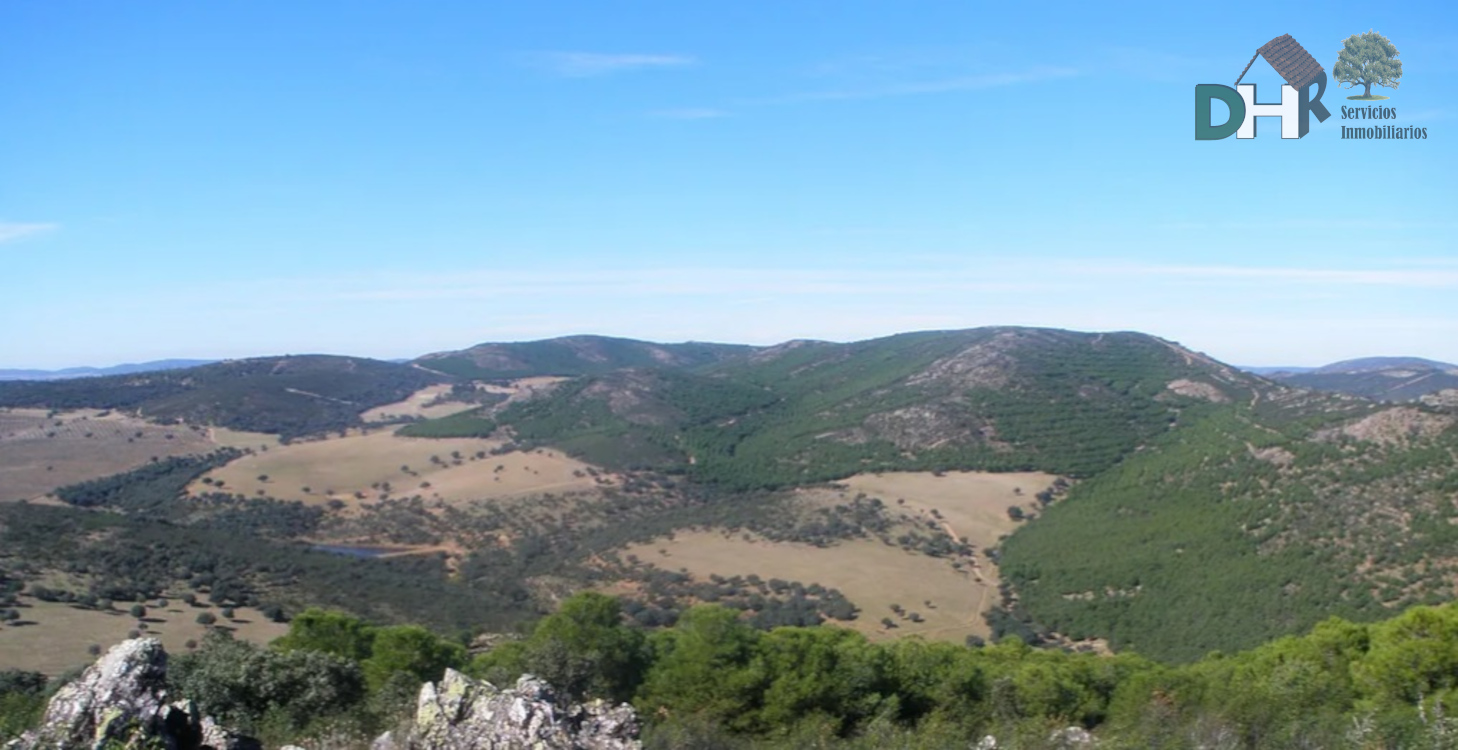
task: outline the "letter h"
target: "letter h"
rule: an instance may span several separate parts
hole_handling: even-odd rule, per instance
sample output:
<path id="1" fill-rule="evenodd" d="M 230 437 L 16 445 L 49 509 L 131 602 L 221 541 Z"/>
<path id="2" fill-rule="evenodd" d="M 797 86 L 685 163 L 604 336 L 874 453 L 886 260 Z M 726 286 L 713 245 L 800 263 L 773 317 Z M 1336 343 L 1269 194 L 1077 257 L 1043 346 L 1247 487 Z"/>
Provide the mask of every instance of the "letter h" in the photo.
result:
<path id="1" fill-rule="evenodd" d="M 1300 128 L 1301 113 L 1299 92 L 1291 85 L 1282 85 L 1281 90 L 1281 104 L 1257 104 L 1256 84 L 1241 84 L 1237 87 L 1246 107 L 1246 116 L 1236 133 L 1238 139 L 1250 139 L 1256 137 L 1256 118 L 1263 116 L 1275 116 L 1281 119 L 1282 139 L 1296 139 L 1301 137 Z"/>

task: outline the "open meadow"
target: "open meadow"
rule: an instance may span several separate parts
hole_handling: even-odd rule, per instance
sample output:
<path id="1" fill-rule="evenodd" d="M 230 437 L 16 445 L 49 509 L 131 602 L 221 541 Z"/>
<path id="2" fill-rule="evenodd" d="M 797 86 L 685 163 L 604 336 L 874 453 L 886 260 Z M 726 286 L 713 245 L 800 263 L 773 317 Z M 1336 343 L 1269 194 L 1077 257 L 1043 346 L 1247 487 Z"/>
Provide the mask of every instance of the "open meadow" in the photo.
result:
<path id="1" fill-rule="evenodd" d="M 33 409 L 0 409 L 0 501 L 38 498 L 61 486 L 129 471 L 157 458 L 212 451 L 219 447 L 257 447 L 278 442 L 271 436 L 182 425 L 161 425 L 116 412 L 91 409 L 61 412 Z"/>
<path id="2" fill-rule="evenodd" d="M 139 629 L 139 621 L 128 613 L 132 603 L 117 603 L 112 611 L 103 611 L 61 602 L 46 602 L 27 597 L 19 609 L 21 620 L 0 628 L 0 667 L 40 672 L 53 676 L 87 665 L 96 658 L 87 649 L 95 644 L 103 651 L 127 638 L 130 631 Z M 239 607 L 231 620 L 224 617 L 221 608 L 200 602 L 192 607 L 177 599 L 169 599 L 167 607 L 155 607 L 156 601 L 146 603 L 147 612 L 140 622 L 145 628 L 144 634 L 159 638 L 170 653 L 185 653 L 188 641 L 201 642 L 210 627 L 196 622 L 200 614 L 209 613 L 217 620 L 212 627 L 228 629 L 236 638 L 264 644 L 286 633 L 288 626 L 270 620 L 256 609 Z"/>
<path id="3" fill-rule="evenodd" d="M 405 417 L 425 419 L 435 419 L 475 408 L 475 404 L 441 400 L 451 392 L 450 384 L 437 384 L 418 391 L 402 401 L 373 408 L 362 412 L 360 416 L 365 423 L 374 423 L 390 421 Z"/>
<path id="4" fill-rule="evenodd" d="M 628 547 L 622 553 L 635 555 L 642 561 L 667 570 L 683 569 L 700 581 L 714 574 L 726 577 L 756 575 L 764 579 L 779 578 L 838 589 L 861 610 L 858 619 L 842 624 L 878 640 L 916 635 L 928 639 L 962 643 L 969 634 L 986 638 L 991 633 L 980 613 L 997 602 L 996 576 L 953 569 L 947 560 L 906 551 L 875 540 L 850 540 L 825 548 L 805 544 L 767 541 L 756 536 L 716 531 L 675 532 L 674 537 Z M 891 606 L 901 604 L 908 616 L 894 615 Z M 896 625 L 888 630 L 881 621 L 889 616 Z M 908 619 L 911 613 L 920 614 L 921 623 Z"/>
<path id="5" fill-rule="evenodd" d="M 1001 537 L 1012 533 L 1020 524 L 1009 516 L 1009 508 L 1017 507 L 1028 516 L 1038 513 L 1037 493 L 1048 488 L 1057 479 L 1053 475 L 1036 472 L 1001 473 L 983 472 L 888 472 L 880 474 L 860 474 L 836 483 L 851 492 L 881 498 L 889 508 L 909 511 L 924 519 L 934 518 L 930 513 L 935 509 L 951 534 L 976 546 L 979 558 L 985 549 L 997 545 Z"/>
<path id="6" fill-rule="evenodd" d="M 319 440 L 296 442 L 241 457 L 204 475 L 189 488 L 194 495 L 216 490 L 220 481 L 224 491 L 252 496 L 261 493 L 275 498 L 321 505 L 335 499 L 347 503 L 413 495 L 450 502 L 517 497 L 542 492 L 562 493 L 593 489 L 598 483 L 588 472 L 591 467 L 552 449 L 491 455 L 503 445 L 499 440 L 469 438 L 435 439 L 400 437 L 391 428 Z"/>
<path id="7" fill-rule="evenodd" d="M 950 559 L 908 550 L 877 539 L 845 539 L 828 546 L 766 540 L 756 535 L 711 531 L 679 532 L 670 537 L 628 547 L 623 552 L 664 570 L 685 570 L 696 579 L 753 575 L 819 584 L 839 590 L 862 611 L 858 619 L 844 624 L 878 640 L 916 635 L 931 640 L 962 642 L 969 634 L 987 638 L 991 632 L 982 615 L 999 602 L 997 567 L 986 552 L 1019 525 L 1008 511 L 1013 507 L 1030 516 L 1037 510 L 1036 494 L 1048 488 L 1057 477 L 1044 473 L 931 472 L 890 472 L 854 476 L 825 487 L 802 489 L 795 493 L 803 508 L 832 507 L 860 494 L 882 499 L 889 519 L 908 528 L 935 525 L 944 533 L 975 546 L 969 565 L 956 569 Z M 895 626 L 887 628 L 882 620 L 889 617 Z"/>

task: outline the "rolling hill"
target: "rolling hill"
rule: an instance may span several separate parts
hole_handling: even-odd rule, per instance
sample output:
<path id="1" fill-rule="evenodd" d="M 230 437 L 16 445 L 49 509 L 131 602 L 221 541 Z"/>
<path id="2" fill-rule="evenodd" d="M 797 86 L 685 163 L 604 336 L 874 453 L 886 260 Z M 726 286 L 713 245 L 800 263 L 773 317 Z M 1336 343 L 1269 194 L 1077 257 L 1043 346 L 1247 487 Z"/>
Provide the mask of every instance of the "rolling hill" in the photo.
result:
<path id="1" fill-rule="evenodd" d="M 0 381 L 21 380 L 48 380 L 130 374 L 188 368 L 212 363 L 216 360 L 180 359 L 169 359 L 104 367 L 78 367 L 55 370 L 25 369 L 0 369 Z"/>
<path id="2" fill-rule="evenodd" d="M 1414 400 L 1443 390 L 1458 389 L 1458 365 L 1411 357 L 1371 357 L 1344 361 L 1305 371 L 1279 371 L 1266 373 L 1268 377 L 1296 387 L 1352 394 L 1375 400 L 1397 402 Z"/>
<path id="3" fill-rule="evenodd" d="M 1387 406 L 1357 397 L 1296 388 L 1243 372 L 1162 339 L 1138 333 L 1085 333 L 1023 327 L 905 334 L 849 344 L 813 342 L 769 348 L 690 371 L 635 367 L 568 380 L 545 397 L 511 405 L 491 417 L 526 446 L 554 445 L 600 465 L 680 473 L 700 483 L 732 491 L 812 484 L 870 472 L 975 470 L 1048 472 L 1077 479 L 1071 491 L 1011 536 L 998 551 L 1008 589 L 1005 619 L 1026 634 L 1048 629 L 1077 638 L 1099 637 L 1153 656 L 1186 660 L 1307 628 L 1331 614 L 1373 621 L 1408 605 L 1452 598 L 1458 523 L 1453 466 L 1458 455 L 1458 416 L 1439 405 Z"/>
<path id="4" fill-rule="evenodd" d="M 459 377 L 478 379 L 504 379 L 537 376 L 573 376 L 604 373 L 627 367 L 694 368 L 748 355 L 755 349 L 749 346 L 692 342 L 675 344 L 660 344 L 629 339 L 583 335 L 528 342 L 485 343 L 463 350 L 427 354 L 414 361 L 420 366 Z"/>
<path id="5" fill-rule="evenodd" d="M 1103 470 L 1179 421 L 1182 415 L 1214 404 L 1248 399 L 1271 384 L 1157 338 L 1135 333 L 1088 334 L 1046 329 L 986 328 L 963 331 L 913 333 L 848 344 L 801 342 L 762 350 L 691 371 L 636 367 L 572 379 L 545 398 L 514 405 L 495 417 L 527 443 L 552 443 L 596 463 L 616 467 L 652 468 L 738 488 L 783 486 L 840 478 L 860 471 L 964 469 L 1035 470 L 1085 477 Z"/>
<path id="6" fill-rule="evenodd" d="M 651 529 L 700 528 L 712 517 L 762 516 L 791 489 L 894 471 L 948 472 L 966 470 L 1040 472 L 1072 480 L 1067 492 L 1029 506 L 1036 517 L 996 545 L 1004 597 L 993 632 L 1106 639 L 1114 647 L 1172 660 L 1193 660 L 1214 649 L 1232 651 L 1309 627 L 1333 614 L 1371 622 L 1412 604 L 1452 600 L 1458 571 L 1458 409 L 1438 400 L 1398 405 L 1290 385 L 1239 370 L 1169 341 L 1141 333 L 994 327 L 909 333 L 853 343 L 799 341 L 763 348 L 692 344 L 668 345 L 592 337 L 478 347 L 401 364 L 336 357 L 284 357 L 221 363 L 188 370 L 72 381 L 0 384 L 0 406 L 103 407 L 296 436 L 357 424 L 361 411 L 468 372 L 481 379 L 557 374 L 568 378 L 516 398 L 407 428 L 418 437 L 506 437 L 528 452 L 549 445 L 623 476 L 623 495 L 605 513 L 529 534 L 541 560 L 608 554 Z M 1371 376 L 1423 364 L 1390 360 L 1327 375 Z"/>
<path id="7" fill-rule="evenodd" d="M 369 408 L 395 402 L 424 387 L 451 379 L 447 376 L 406 365 L 359 358 L 318 355 L 303 355 L 236 360 L 177 370 L 51 381 L 15 381 L 0 383 L 0 407 L 89 408 L 124 410 L 156 420 L 176 420 L 273 434 L 291 438 L 337 430 L 360 424 L 360 413 Z"/>

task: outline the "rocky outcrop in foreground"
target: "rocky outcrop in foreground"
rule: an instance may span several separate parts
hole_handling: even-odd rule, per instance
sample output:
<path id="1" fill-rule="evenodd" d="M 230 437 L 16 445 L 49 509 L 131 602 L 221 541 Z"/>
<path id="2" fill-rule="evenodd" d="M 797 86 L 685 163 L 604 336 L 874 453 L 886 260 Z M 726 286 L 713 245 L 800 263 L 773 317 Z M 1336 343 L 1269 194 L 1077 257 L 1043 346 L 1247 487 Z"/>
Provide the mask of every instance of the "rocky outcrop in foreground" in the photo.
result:
<path id="1" fill-rule="evenodd" d="M 166 689 L 167 654 L 156 639 L 129 639 L 113 648 L 74 681 L 61 688 L 50 701 L 40 727 L 5 745 L 3 750 L 161 749 L 170 750 L 262 750 L 259 742 L 224 729 L 187 700 L 169 701 Z M 628 705 L 611 706 L 599 700 L 580 705 L 559 699 L 550 686 L 533 676 L 523 676 L 514 688 L 502 690 L 449 669 L 439 683 L 422 686 L 413 726 L 398 736 L 387 734 L 374 741 L 377 750 L 640 750 L 639 725 L 634 710 Z"/>
<path id="2" fill-rule="evenodd" d="M 73 682 L 62 687 L 51 699 L 40 727 L 5 745 L 5 750 L 53 750 L 57 749 L 159 747 L 169 750 L 249 750 L 260 747 L 256 741 L 224 730 L 208 717 L 202 716 L 192 701 L 167 701 L 166 688 L 167 655 L 157 639 L 131 639 L 114 647 Z"/>
<path id="3" fill-rule="evenodd" d="M 420 692 L 413 729 L 404 738 L 386 734 L 376 740 L 371 750 L 516 750 L 523 747 L 538 750 L 640 750 L 639 726 L 635 711 L 628 705 L 613 706 L 599 700 L 580 705 L 561 701 L 548 684 L 530 675 L 521 677 L 514 688 L 499 689 L 487 682 L 475 680 L 449 669 L 438 684 L 426 683 Z"/>

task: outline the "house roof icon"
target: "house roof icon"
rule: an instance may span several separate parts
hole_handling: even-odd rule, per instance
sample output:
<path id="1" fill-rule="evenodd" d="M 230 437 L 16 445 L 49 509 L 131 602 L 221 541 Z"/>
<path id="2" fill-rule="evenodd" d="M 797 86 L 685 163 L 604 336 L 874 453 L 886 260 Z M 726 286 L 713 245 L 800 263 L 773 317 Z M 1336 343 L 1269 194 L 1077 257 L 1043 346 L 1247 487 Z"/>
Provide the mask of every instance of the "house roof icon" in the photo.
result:
<path id="1" fill-rule="evenodd" d="M 1324 68 L 1318 61 L 1287 33 L 1271 40 L 1257 50 L 1236 81 L 1236 87 L 1258 57 L 1263 57 L 1278 74 L 1292 87 L 1299 90 L 1312 83 L 1324 73 Z"/>

